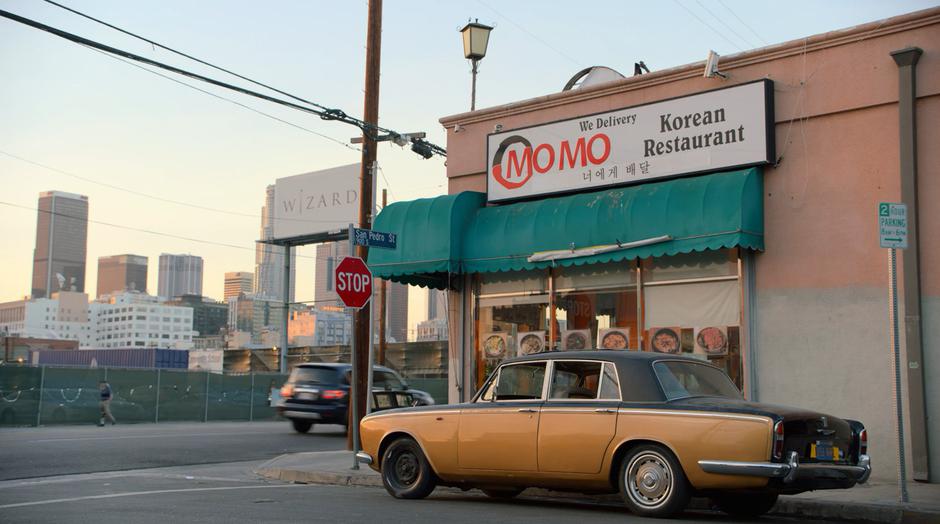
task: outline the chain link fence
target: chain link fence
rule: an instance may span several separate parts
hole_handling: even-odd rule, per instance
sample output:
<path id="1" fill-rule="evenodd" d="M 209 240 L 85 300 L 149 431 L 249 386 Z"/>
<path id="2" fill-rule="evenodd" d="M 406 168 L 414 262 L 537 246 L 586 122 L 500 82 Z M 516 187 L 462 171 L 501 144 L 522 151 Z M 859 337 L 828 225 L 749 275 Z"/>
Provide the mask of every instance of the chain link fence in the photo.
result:
<path id="1" fill-rule="evenodd" d="M 103 379 L 110 384 L 112 391 L 111 411 L 119 423 L 132 423 L 182 421 L 241 421 L 272 420 L 276 418 L 276 410 L 270 406 L 271 391 L 281 387 L 288 375 L 276 373 L 225 374 L 169 369 L 137 369 L 0 366 L 0 427 L 95 423 L 100 419 L 98 382 Z"/>

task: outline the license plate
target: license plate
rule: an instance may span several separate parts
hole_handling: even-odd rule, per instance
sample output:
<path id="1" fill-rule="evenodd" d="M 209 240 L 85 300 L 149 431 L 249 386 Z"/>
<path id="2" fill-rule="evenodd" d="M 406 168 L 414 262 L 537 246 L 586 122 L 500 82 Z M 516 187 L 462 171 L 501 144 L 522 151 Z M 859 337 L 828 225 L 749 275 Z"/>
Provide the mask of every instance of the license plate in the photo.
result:
<path id="1" fill-rule="evenodd" d="M 316 400 L 317 396 L 317 393 L 302 392 L 297 394 L 297 398 L 300 400 Z"/>
<path id="2" fill-rule="evenodd" d="M 834 446 L 830 443 L 822 442 L 816 442 L 818 443 L 811 444 L 810 457 L 819 460 L 832 461 L 836 461 L 840 459 L 840 452 L 839 448 Z"/>

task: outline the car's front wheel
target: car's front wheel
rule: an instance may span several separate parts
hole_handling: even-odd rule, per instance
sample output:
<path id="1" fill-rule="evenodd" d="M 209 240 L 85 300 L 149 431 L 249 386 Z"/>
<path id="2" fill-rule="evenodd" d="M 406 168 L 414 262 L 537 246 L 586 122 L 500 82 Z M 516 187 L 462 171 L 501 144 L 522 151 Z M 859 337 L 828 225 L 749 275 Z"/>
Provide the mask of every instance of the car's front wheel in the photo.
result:
<path id="1" fill-rule="evenodd" d="M 662 446 L 653 444 L 644 444 L 631 449 L 622 460 L 620 468 L 620 492 L 629 509 L 637 515 L 652 517 L 667 517 L 683 511 L 689 502 L 691 491 L 685 475 L 678 461 L 669 450 Z"/>
<path id="2" fill-rule="evenodd" d="M 297 419 L 290 419 L 294 430 L 300 433 L 308 433 L 313 426 L 313 422 L 307 420 Z"/>
<path id="3" fill-rule="evenodd" d="M 734 517 L 747 518 L 754 518 L 769 512 L 775 504 L 778 498 L 778 494 L 773 493 L 769 494 L 725 494 L 716 496 L 712 498 L 713 502 L 717 505 L 720 510 Z"/>
<path id="4" fill-rule="evenodd" d="M 409 499 L 419 499 L 427 497 L 434 489 L 436 484 L 435 476 L 419 445 L 412 438 L 399 438 L 390 444 L 386 450 L 381 461 L 381 470 L 383 483 L 389 494 L 396 498 Z"/>

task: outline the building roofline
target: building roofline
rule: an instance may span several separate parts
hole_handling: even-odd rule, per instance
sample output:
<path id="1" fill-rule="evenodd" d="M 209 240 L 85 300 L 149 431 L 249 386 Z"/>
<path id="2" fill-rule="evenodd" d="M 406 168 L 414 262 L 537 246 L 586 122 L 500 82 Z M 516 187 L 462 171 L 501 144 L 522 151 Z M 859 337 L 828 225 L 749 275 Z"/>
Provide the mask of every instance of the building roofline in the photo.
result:
<path id="1" fill-rule="evenodd" d="M 439 121 L 445 128 L 482 122 L 490 120 L 608 96 L 681 80 L 701 77 L 706 60 L 696 62 L 574 90 L 558 92 L 511 103 L 443 117 Z M 940 23 L 940 7 L 934 7 L 846 28 L 788 41 L 721 57 L 721 68 L 724 73 L 738 68 L 800 54 L 857 42 L 862 40 Z"/>

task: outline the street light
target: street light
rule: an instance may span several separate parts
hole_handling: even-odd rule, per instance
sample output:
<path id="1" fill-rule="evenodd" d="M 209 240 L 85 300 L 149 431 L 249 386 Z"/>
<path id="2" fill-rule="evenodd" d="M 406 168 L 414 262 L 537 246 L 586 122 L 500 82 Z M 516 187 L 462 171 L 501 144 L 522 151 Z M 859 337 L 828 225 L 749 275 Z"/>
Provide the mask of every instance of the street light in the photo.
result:
<path id="1" fill-rule="evenodd" d="M 470 22 L 459 31 L 462 33 L 465 58 L 471 60 L 472 66 L 472 81 L 471 104 L 471 111 L 475 110 L 476 84 L 476 78 L 478 70 L 478 62 L 485 57 L 488 43 L 489 35 L 493 27 L 481 24 L 477 20 Z"/>

